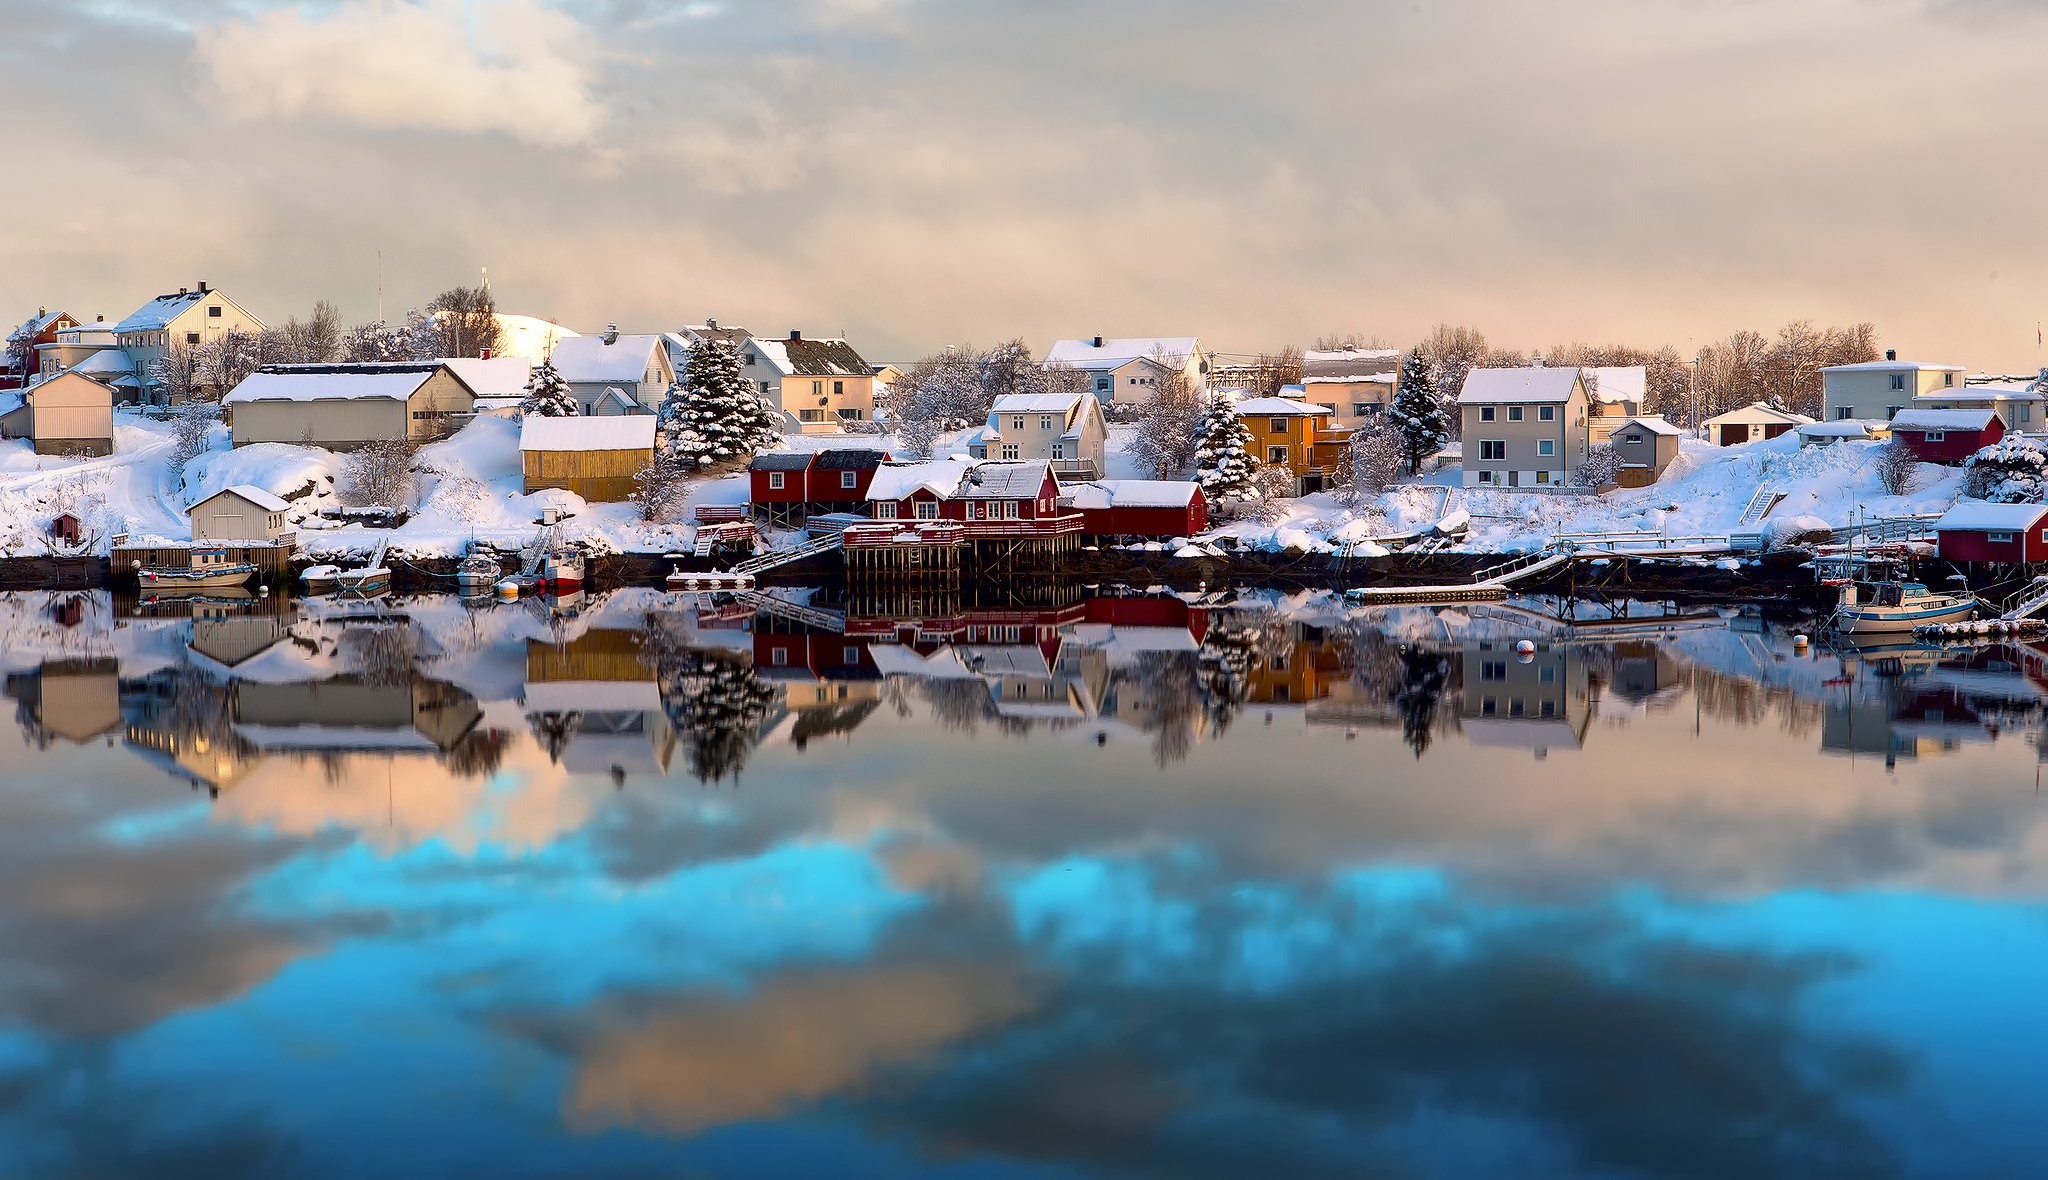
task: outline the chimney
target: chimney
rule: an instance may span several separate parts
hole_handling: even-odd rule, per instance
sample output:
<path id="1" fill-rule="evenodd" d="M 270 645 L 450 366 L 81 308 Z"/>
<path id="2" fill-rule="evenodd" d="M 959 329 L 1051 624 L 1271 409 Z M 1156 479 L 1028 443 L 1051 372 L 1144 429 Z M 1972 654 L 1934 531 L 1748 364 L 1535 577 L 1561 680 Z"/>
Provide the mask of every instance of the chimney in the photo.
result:
<path id="1" fill-rule="evenodd" d="M 96 322 L 101 322 L 103 323 L 105 319 L 104 314 L 96 314 L 95 319 Z"/>
<path id="2" fill-rule="evenodd" d="M 788 338 L 789 342 L 800 342 L 803 338 L 800 329 L 791 329 Z"/>
<path id="3" fill-rule="evenodd" d="M 199 280 L 197 284 L 197 293 L 203 296 L 209 293 L 211 289 L 207 281 L 203 280 Z"/>
<path id="4" fill-rule="evenodd" d="M 707 330 L 714 330 L 718 327 L 716 319 L 707 317 L 705 327 L 706 325 Z"/>
<path id="5" fill-rule="evenodd" d="M 1104 347 L 1104 337 L 1100 335 L 1093 336 L 1092 346 L 1096 348 L 1100 348 Z"/>
<path id="6" fill-rule="evenodd" d="M 616 344 L 619 334 L 617 323 L 608 323 L 605 331 L 602 335 L 602 341 L 607 347 Z"/>
<path id="7" fill-rule="evenodd" d="M 185 287 L 180 287 L 177 294 L 182 297 L 189 294 L 189 289 Z"/>
<path id="8" fill-rule="evenodd" d="M 1885 361 L 1897 361 L 1897 354 L 1895 349 L 1887 349 L 1885 352 Z"/>
<path id="9" fill-rule="evenodd" d="M 485 348 L 480 351 L 480 359 L 493 359 L 495 350 L 490 348 Z"/>

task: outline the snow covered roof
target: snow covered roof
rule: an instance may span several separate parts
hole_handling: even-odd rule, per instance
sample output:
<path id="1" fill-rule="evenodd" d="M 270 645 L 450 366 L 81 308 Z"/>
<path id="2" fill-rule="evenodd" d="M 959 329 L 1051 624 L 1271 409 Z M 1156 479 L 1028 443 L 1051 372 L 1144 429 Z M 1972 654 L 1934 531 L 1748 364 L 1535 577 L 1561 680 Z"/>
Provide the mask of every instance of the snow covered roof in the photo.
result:
<path id="1" fill-rule="evenodd" d="M 1595 400 L 1602 402 L 1630 401 L 1641 402 L 1647 395 L 1647 371 L 1645 366 L 1593 366 L 1583 370 L 1593 378 L 1588 383 L 1589 391 Z"/>
<path id="2" fill-rule="evenodd" d="M 1945 408 L 1955 406 L 1993 405 L 2000 402 L 2037 402 L 2048 401 L 2047 397 L 2027 386 L 2007 386 L 1986 384 L 1960 389 L 1946 389 L 1914 396 L 1915 403 L 1926 403 L 1929 408 Z"/>
<path id="3" fill-rule="evenodd" d="M 121 332 L 161 330 L 186 309 L 206 297 L 196 290 L 161 295 L 151 300 L 116 324 L 115 331 Z"/>
<path id="4" fill-rule="evenodd" d="M 1399 355 L 1398 350 L 1357 348 L 1336 350 L 1308 350 L 1303 353 L 1302 362 L 1303 383 L 1307 384 L 1370 381 L 1391 381 L 1398 367 Z"/>
<path id="5" fill-rule="evenodd" d="M 867 496 L 870 501 L 901 501 L 923 488 L 941 497 L 951 496 L 974 463 L 971 459 L 949 458 L 911 463 L 885 463 L 878 467 Z"/>
<path id="6" fill-rule="evenodd" d="M 1199 489 L 1198 485 L 1190 481 L 1172 481 L 1127 479 L 1091 481 L 1063 488 L 1063 498 L 1077 508 L 1092 509 L 1125 508 L 1184 508 L 1191 504 Z"/>
<path id="7" fill-rule="evenodd" d="M 1282 397 L 1261 397 L 1238 401 L 1233 407 L 1240 416 L 1325 415 L 1332 413 L 1328 407 Z"/>
<path id="8" fill-rule="evenodd" d="M 771 364 L 784 375 L 834 377 L 872 377 L 873 369 L 846 340 L 837 338 L 811 339 L 763 339 L 756 337 L 749 342 Z"/>
<path id="9" fill-rule="evenodd" d="M 955 494 L 962 499 L 1031 499 L 1037 496 L 1049 473 L 1049 463 L 1044 460 L 985 462 L 973 465 Z"/>
<path id="10" fill-rule="evenodd" d="M 1824 367 L 1820 371 L 1825 373 L 1932 371 L 1955 372 L 1966 372 L 1965 366 L 1935 363 L 1888 360 L 1882 360 Z"/>
<path id="11" fill-rule="evenodd" d="M 1797 427 L 1797 433 L 1803 438 L 1863 438 L 1872 436 L 1872 423 L 1855 419 L 1832 420 L 1834 421 L 1804 423 Z M 1881 428 L 1884 424 L 1876 424 Z"/>
<path id="12" fill-rule="evenodd" d="M 1198 350 L 1198 337 L 1168 337 L 1164 338 L 1102 338 L 1099 347 L 1095 338 L 1058 340 L 1051 346 L 1042 362 L 1044 366 L 1062 366 L 1088 370 L 1114 369 L 1138 359 L 1187 358 Z"/>
<path id="13" fill-rule="evenodd" d="M 18 327 L 13 335 L 18 335 L 25 338 L 40 334 L 62 319 L 70 318 L 66 312 L 42 310 L 36 315 L 31 316 Z"/>
<path id="14" fill-rule="evenodd" d="M 888 451 L 872 448 L 834 448 L 817 452 L 816 466 L 823 470 L 866 470 L 876 468 L 889 459 Z"/>
<path id="15" fill-rule="evenodd" d="M 814 458 L 814 452 L 762 452 L 755 455 L 748 464 L 748 471 L 787 471 L 808 469 Z"/>
<path id="16" fill-rule="evenodd" d="M 646 377 L 657 349 L 665 351 L 660 335 L 619 335 L 608 345 L 602 336 L 578 336 L 558 341 L 550 358 L 557 372 L 571 384 L 614 382 L 636 385 Z"/>
<path id="17" fill-rule="evenodd" d="M 94 353 L 78 363 L 70 371 L 90 376 L 132 374 L 134 370 L 133 360 L 125 350 L 114 348 L 107 348 Z"/>
<path id="18" fill-rule="evenodd" d="M 693 337 L 699 340 L 720 339 L 732 344 L 737 348 L 754 335 L 744 327 L 708 323 L 703 325 L 685 325 L 681 332 L 670 334 L 672 338 L 679 338 L 686 348 L 694 345 Z"/>
<path id="19" fill-rule="evenodd" d="M 1568 401 L 1578 382 L 1578 370 L 1571 367 L 1534 366 L 1515 368 L 1475 368 L 1468 372 L 1458 398 L 1458 404 L 1559 403 Z"/>
<path id="20" fill-rule="evenodd" d="M 501 356 L 516 356 L 532 362 L 543 358 L 562 341 L 579 337 L 579 333 L 562 325 L 537 317 L 517 314 L 495 313 L 499 334 L 496 352 Z"/>
<path id="21" fill-rule="evenodd" d="M 1891 425 L 1894 431 L 1901 429 L 1922 430 L 1983 430 L 1998 416 L 1991 409 L 1916 408 L 1901 411 L 1892 418 Z"/>
<path id="22" fill-rule="evenodd" d="M 652 415 L 590 416 L 572 416 L 550 417 L 529 414 L 521 421 L 520 450 L 548 452 L 616 450 L 651 450 L 655 441 L 656 418 Z"/>
<path id="23" fill-rule="evenodd" d="M 470 358 L 446 358 L 442 361 L 481 398 L 523 397 L 533 363 L 523 356 L 498 356 L 486 359 Z"/>
<path id="24" fill-rule="evenodd" d="M 1705 420 L 1704 426 L 1785 423 L 1795 425 L 1810 423 L 1814 420 L 1799 414 L 1773 408 L 1763 402 L 1754 402 L 1749 405 L 1728 411 Z"/>
<path id="25" fill-rule="evenodd" d="M 1641 427 L 1655 434 L 1663 436 L 1682 436 L 1685 432 L 1660 416 L 1648 415 L 1637 415 L 1629 418 L 1614 429 L 1616 433 L 1631 427 Z"/>
<path id="26" fill-rule="evenodd" d="M 1961 499 L 1936 522 L 1936 530 L 1964 530 L 2017 531 L 2027 529 L 2048 512 L 2048 504 L 2037 503 L 2007 504 Z"/>
<path id="27" fill-rule="evenodd" d="M 990 408 L 992 414 L 1068 413 L 1081 403 L 1084 396 L 1093 395 L 1047 393 L 1043 394 L 1014 394 L 999 396 Z"/>
<path id="28" fill-rule="evenodd" d="M 222 399 L 228 405 L 259 401 L 368 400 L 406 400 L 444 367 L 440 361 L 417 362 L 286 365 L 267 366 L 248 376 Z"/>
<path id="29" fill-rule="evenodd" d="M 268 512 L 282 512 L 288 508 L 287 502 L 265 490 L 248 484 L 236 484 L 223 489 L 193 505 L 195 509 L 199 506 L 225 495 L 235 495 Z"/>

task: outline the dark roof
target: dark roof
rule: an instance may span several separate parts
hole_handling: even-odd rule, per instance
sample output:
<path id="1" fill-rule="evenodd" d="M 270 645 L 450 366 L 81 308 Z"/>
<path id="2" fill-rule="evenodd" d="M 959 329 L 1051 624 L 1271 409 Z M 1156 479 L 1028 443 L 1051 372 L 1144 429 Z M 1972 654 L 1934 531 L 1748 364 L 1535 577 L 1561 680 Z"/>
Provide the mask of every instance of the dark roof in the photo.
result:
<path id="1" fill-rule="evenodd" d="M 842 449 L 829 449 L 818 453 L 817 466 L 825 469 L 846 470 L 867 470 L 876 468 L 888 458 L 888 452 L 879 449 L 865 448 L 846 448 Z"/>
<path id="2" fill-rule="evenodd" d="M 814 454 L 792 452 L 769 452 L 756 455 L 749 464 L 748 471 L 774 471 L 807 470 L 812 460 Z"/>
<path id="3" fill-rule="evenodd" d="M 804 376 L 839 376 L 872 375 L 873 369 L 848 342 L 842 339 L 771 340 L 785 350 L 792 373 Z"/>
<path id="4" fill-rule="evenodd" d="M 274 364 L 262 366 L 257 372 L 279 374 L 312 375 L 336 375 L 374 373 L 431 373 L 443 367 L 444 362 L 440 360 L 421 361 L 304 363 L 298 364 Z"/>

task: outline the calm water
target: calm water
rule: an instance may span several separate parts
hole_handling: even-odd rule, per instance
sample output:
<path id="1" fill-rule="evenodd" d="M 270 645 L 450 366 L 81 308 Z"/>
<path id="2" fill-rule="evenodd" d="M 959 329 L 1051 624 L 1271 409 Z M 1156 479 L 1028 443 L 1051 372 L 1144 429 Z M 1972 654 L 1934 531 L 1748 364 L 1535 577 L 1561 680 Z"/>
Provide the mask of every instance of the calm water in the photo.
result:
<path id="1" fill-rule="evenodd" d="M 0 1176 L 900 1177 L 1992 1177 L 2041 1175 L 2048 1134 L 2035 1116 L 2048 1081 L 2048 833 L 2040 784 L 2048 647 L 1857 657 L 1793 652 L 1786 627 L 1721 616 L 1514 652 L 1530 621 L 1504 610 L 1350 612 L 1319 596 L 1209 604 L 1126 596 L 1005 610 L 956 602 L 704 608 L 633 592 L 586 603 L 578 615 L 402 598 L 378 608 L 141 604 L 98 596 L 0 596 L 14 724 L 0 735 Z"/>

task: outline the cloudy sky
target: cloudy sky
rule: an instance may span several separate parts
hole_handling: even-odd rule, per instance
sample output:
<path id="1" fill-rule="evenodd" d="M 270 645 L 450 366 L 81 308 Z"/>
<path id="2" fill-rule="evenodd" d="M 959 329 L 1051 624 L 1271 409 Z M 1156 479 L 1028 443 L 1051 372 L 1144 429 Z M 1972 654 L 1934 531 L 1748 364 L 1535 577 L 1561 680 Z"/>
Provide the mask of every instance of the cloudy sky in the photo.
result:
<path id="1" fill-rule="evenodd" d="M 389 314 L 488 268 L 502 307 L 593 328 L 656 329 L 713 316 L 763 331 L 848 332 L 873 358 L 901 359 L 946 342 L 1094 334 L 1198 334 L 1213 347 L 1238 352 L 1350 330 L 1404 342 L 1440 320 L 1474 323 L 1501 345 L 1538 348 L 1575 339 L 1696 347 L 1737 327 L 1869 319 L 1907 355 L 2011 371 L 2046 363 L 2035 334 L 2048 306 L 2033 279 L 2048 261 L 2036 196 L 2048 178 L 2038 60 L 2048 6 L 2037 0 L 1196 0 L 386 0 L 189 5 L 168 0 L 0 0 L 0 110 L 26 116 L 0 197 L 0 320 L 46 305 L 118 317 L 153 293 L 205 278 L 272 320 L 330 297 L 353 319 L 374 315 L 379 250 Z"/>

